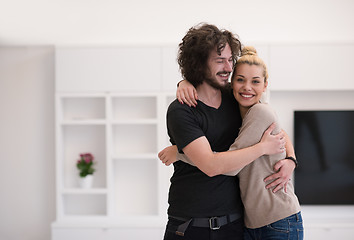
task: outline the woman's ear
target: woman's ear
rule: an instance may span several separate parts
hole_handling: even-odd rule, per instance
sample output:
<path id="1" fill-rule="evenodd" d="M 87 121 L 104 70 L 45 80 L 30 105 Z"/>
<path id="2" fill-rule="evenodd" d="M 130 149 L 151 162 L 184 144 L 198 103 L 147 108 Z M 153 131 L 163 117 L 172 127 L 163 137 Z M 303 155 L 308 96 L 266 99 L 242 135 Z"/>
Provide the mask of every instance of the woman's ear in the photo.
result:
<path id="1" fill-rule="evenodd" d="M 268 84 L 268 81 L 265 81 L 264 88 L 263 92 L 266 92 Z"/>

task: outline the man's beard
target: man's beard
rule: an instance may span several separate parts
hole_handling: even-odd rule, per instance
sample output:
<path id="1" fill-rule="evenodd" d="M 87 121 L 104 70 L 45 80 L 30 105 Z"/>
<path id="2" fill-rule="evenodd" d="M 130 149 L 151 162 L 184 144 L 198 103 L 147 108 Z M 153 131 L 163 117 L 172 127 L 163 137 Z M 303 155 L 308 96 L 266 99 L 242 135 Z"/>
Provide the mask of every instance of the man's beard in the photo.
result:
<path id="1" fill-rule="evenodd" d="M 227 88 L 228 84 L 226 83 L 223 85 L 221 84 L 213 78 L 211 77 L 206 77 L 205 82 L 211 86 L 216 89 L 223 90 Z"/>

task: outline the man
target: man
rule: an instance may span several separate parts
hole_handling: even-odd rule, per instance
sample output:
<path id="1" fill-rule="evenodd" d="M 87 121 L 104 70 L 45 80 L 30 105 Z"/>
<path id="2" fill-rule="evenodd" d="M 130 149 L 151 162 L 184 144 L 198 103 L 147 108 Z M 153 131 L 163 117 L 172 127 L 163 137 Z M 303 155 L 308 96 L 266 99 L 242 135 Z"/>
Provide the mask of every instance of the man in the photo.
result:
<path id="1" fill-rule="evenodd" d="M 285 141 L 282 133 L 274 136 L 269 133 L 274 129 L 273 125 L 265 132 L 260 143 L 244 149 L 226 152 L 237 136 L 242 121 L 239 113 L 238 105 L 229 88 L 228 80 L 241 46 L 240 42 L 231 32 L 219 29 L 212 25 L 204 24 L 190 29 L 179 46 L 179 53 L 178 60 L 183 77 L 193 84 L 197 91 L 200 103 L 194 108 L 181 104 L 176 100 L 170 104 L 167 114 L 167 125 L 170 141 L 194 163 L 196 167 L 179 161 L 174 163 L 174 173 L 171 179 L 171 185 L 169 195 L 169 221 L 166 228 L 165 240 L 178 239 L 204 239 L 243 239 L 243 232 L 242 207 L 237 178 L 221 175 L 221 174 L 242 168 L 262 155 L 283 152 Z"/>

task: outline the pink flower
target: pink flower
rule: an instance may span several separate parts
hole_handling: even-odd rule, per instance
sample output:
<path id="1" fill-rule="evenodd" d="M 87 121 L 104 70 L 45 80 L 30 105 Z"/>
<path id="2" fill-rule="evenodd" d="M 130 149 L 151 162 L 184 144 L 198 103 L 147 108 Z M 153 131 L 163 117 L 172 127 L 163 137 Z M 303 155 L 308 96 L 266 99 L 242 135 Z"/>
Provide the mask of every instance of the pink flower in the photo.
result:
<path id="1" fill-rule="evenodd" d="M 89 163 L 93 161 L 93 155 L 90 153 L 84 153 L 86 154 L 82 154 L 81 158 L 87 163 Z"/>

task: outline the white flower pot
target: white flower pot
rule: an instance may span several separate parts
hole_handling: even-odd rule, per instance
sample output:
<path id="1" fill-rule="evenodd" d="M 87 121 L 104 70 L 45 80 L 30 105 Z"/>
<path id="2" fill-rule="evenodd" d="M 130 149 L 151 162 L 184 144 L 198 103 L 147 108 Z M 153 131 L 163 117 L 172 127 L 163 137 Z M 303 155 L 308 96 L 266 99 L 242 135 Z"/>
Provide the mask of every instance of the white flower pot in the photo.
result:
<path id="1" fill-rule="evenodd" d="M 93 175 L 91 174 L 89 175 L 88 175 L 85 177 L 80 177 L 79 182 L 80 187 L 84 189 L 88 189 L 92 187 L 93 179 Z"/>

